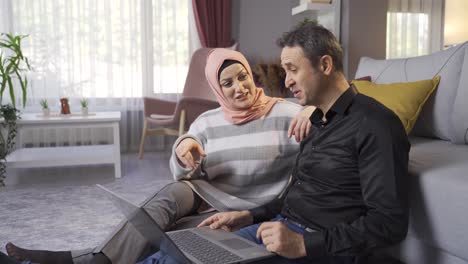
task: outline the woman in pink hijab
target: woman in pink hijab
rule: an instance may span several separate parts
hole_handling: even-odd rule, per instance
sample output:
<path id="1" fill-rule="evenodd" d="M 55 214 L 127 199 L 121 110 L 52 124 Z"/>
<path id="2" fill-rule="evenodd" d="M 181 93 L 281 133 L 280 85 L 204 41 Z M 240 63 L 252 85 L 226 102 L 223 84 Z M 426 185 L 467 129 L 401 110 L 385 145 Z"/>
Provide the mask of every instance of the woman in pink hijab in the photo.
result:
<path id="1" fill-rule="evenodd" d="M 265 95 L 262 88 L 257 88 L 253 81 L 251 68 L 242 54 L 236 51 L 224 49 L 214 49 L 208 57 L 208 62 L 205 69 L 206 77 L 222 108 L 226 120 L 234 124 L 242 124 L 265 116 L 278 101 L 282 101 L 282 99 L 269 97 Z M 236 77 L 240 77 L 236 82 Z"/>
<path id="2" fill-rule="evenodd" d="M 205 72 L 206 77 L 221 107 L 204 113 L 192 124 L 187 134 L 178 138 L 173 147 L 170 168 L 176 182 L 166 186 L 146 202 L 143 206 L 148 213 L 162 228 L 167 229 L 194 226 L 217 211 L 245 211 L 265 204 L 279 197 L 287 187 L 295 157 L 299 150 L 299 144 L 293 139 L 288 131 L 293 119 L 298 115 L 302 107 L 279 98 L 267 97 L 261 88 L 255 86 L 250 65 L 241 53 L 226 49 L 213 49 L 208 57 Z M 80 256 L 80 263 L 86 263 L 82 256 L 88 256 L 90 263 L 99 259 L 109 261 L 100 263 L 134 263 L 148 252 L 149 244 L 129 223 L 124 221 L 114 233 L 88 255 L 71 252 L 57 252 L 25 250 L 10 244 L 6 246 L 9 255 L 18 259 L 41 263 L 53 263 L 59 258 L 59 263 L 69 263 L 78 262 L 73 256 Z M 181 217 L 200 213 L 187 225 L 174 225 Z M 158 257 L 149 257 L 144 263 L 154 263 Z M 308 127 L 304 117 L 301 124 L 295 128 Z M 308 116 L 313 109 L 308 108 L 303 115 Z"/>

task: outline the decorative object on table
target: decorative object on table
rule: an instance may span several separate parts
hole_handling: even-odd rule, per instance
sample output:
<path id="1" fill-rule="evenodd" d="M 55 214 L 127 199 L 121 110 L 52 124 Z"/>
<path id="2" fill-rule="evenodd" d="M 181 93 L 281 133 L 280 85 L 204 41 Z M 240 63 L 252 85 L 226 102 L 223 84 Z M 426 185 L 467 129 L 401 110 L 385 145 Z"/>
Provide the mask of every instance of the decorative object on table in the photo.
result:
<path id="1" fill-rule="evenodd" d="M 262 60 L 253 67 L 253 77 L 256 84 L 257 85 L 264 88 L 266 94 L 273 97 L 280 97 L 284 98 L 287 97 L 291 97 L 290 91 L 286 88 L 284 83 L 286 75 L 284 70 L 279 59 L 268 62 L 265 62 Z"/>
<path id="2" fill-rule="evenodd" d="M 3 33 L 0 36 L 0 98 L 1 102 L 0 111 L 0 139 L 0 187 L 4 186 L 4 182 L 6 171 L 6 157 L 14 148 L 17 131 L 16 122 L 20 117 L 20 111 L 16 108 L 15 85 L 21 86 L 23 108 L 26 105 L 28 80 L 25 74 L 31 69 L 28 58 L 24 56 L 21 47 L 21 41 L 28 36 L 20 35 L 17 36 Z M 3 99 L 3 94 L 6 90 L 10 93 L 11 104 L 4 104 Z"/>
<path id="3" fill-rule="evenodd" d="M 47 99 L 44 99 L 40 101 L 40 104 L 42 108 L 43 116 L 50 116 L 50 108 L 49 108 Z"/>
<path id="4" fill-rule="evenodd" d="M 88 115 L 88 101 L 86 99 L 82 99 L 80 102 L 81 106 L 81 111 L 82 115 Z"/>
<path id="5" fill-rule="evenodd" d="M 71 114 L 70 110 L 69 101 L 68 103 L 68 98 L 62 98 L 60 99 L 61 105 L 61 112 L 59 112 L 63 115 L 66 115 Z"/>

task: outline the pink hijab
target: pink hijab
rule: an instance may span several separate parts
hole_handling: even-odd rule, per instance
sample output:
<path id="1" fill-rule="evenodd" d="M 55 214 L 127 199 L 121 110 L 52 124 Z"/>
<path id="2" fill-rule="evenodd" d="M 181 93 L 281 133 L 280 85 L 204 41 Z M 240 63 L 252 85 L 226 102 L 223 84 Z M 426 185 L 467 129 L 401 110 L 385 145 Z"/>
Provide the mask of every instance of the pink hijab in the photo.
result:
<path id="1" fill-rule="evenodd" d="M 218 72 L 220 68 L 225 60 L 235 60 L 240 62 L 247 70 L 251 78 L 254 78 L 249 64 L 244 56 L 240 52 L 222 48 L 216 48 L 211 51 L 208 57 L 205 72 L 206 77 L 224 113 L 224 116 L 226 120 L 234 124 L 242 124 L 262 117 L 269 113 L 276 102 L 284 100 L 280 98 L 273 98 L 265 95 L 262 88 L 256 88 L 256 93 L 253 105 L 249 109 L 243 110 L 235 109 L 224 96 L 218 78 Z"/>

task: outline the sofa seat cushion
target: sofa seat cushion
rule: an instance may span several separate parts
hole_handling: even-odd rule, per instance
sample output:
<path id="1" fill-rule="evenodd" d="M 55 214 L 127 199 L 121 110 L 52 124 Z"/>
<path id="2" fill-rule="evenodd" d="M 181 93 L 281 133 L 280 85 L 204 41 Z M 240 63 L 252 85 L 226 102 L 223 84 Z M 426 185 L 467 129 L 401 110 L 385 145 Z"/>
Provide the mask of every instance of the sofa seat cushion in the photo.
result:
<path id="1" fill-rule="evenodd" d="M 410 185 L 409 195 L 410 201 L 410 220 L 409 235 L 421 240 L 430 245 L 444 250 L 464 260 L 468 260 L 468 253 L 467 249 L 468 238 L 468 145 L 456 145 L 446 141 L 411 137 L 412 148 L 411 146 L 409 167 Z"/>

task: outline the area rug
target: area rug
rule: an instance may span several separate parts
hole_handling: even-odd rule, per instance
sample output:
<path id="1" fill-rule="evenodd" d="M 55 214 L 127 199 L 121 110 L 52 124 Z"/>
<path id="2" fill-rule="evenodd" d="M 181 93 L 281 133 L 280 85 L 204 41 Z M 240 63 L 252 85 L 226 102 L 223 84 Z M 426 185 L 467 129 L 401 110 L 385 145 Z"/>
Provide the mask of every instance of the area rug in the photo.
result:
<path id="1" fill-rule="evenodd" d="M 57 186 L 42 188 L 32 187 L 0 191 L 0 251 L 5 252 L 4 245 L 9 241 L 26 248 L 57 250 L 82 249 L 96 246 L 103 240 L 124 217 L 105 196 L 99 188 L 93 184 L 85 186 Z M 149 195 L 153 194 L 171 181 L 145 177 L 127 177 L 103 185 L 120 194 L 131 201 L 138 204 L 144 201 Z"/>

